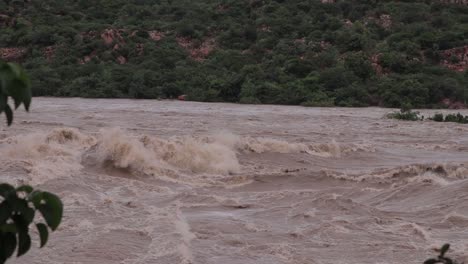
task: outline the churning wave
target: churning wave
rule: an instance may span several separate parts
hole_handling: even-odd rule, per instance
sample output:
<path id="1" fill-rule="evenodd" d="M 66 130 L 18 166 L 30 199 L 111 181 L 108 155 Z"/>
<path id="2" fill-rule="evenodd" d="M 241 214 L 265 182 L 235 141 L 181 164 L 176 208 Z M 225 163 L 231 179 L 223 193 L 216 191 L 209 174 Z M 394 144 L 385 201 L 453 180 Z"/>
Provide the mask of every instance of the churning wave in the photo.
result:
<path id="1" fill-rule="evenodd" d="M 22 167 L 26 163 L 32 182 L 40 183 L 49 179 L 66 175 L 71 175 L 90 165 L 97 166 L 111 166 L 118 169 L 125 169 L 131 174 L 153 175 L 165 179 L 180 181 L 187 181 L 188 175 L 208 174 L 212 175 L 211 180 L 216 180 L 228 175 L 234 175 L 242 172 L 242 167 L 239 161 L 239 155 L 251 153 L 301 153 L 325 157 L 337 157 L 350 152 L 364 150 L 369 150 L 357 145 L 340 145 L 334 141 L 327 144 L 314 144 L 296 143 L 270 138 L 240 136 L 225 132 L 203 136 L 185 136 L 165 138 L 148 135 L 135 135 L 118 128 L 102 129 L 96 134 L 86 134 L 74 128 L 57 128 L 50 131 L 16 136 L 5 138 L 0 141 L 0 151 L 9 155 L 10 161 L 23 162 Z M 211 179 L 205 177 L 207 181 Z"/>

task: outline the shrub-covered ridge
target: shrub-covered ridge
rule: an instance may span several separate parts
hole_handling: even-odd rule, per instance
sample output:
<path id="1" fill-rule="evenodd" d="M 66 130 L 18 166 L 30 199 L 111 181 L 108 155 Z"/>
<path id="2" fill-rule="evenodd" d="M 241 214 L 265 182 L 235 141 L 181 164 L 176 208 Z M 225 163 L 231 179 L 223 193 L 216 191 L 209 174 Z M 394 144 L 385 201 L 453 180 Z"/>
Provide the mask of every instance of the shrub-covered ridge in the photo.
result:
<path id="1" fill-rule="evenodd" d="M 4 59 L 21 63 L 31 74 L 35 95 L 101 97 L 172 98 L 185 93 L 190 100 L 253 103 L 298 104 L 314 106 L 362 106 L 375 105 L 391 107 L 406 105 L 413 107 L 463 107 L 468 98 L 468 5 L 435 1 L 384 1 L 360 0 L 346 1 L 294 0 L 195 0 L 98 0 L 94 1 L 74 0 L 1 0 L 0 5 L 0 56 Z"/>

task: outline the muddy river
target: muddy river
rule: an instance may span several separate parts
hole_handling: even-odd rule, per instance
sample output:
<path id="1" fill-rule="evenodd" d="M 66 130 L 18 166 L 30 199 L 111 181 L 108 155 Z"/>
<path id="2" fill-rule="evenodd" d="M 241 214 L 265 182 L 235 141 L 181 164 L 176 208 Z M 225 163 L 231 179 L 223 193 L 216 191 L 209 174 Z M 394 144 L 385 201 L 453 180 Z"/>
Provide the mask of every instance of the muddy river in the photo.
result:
<path id="1" fill-rule="evenodd" d="M 8 263 L 59 263 L 258 264 L 290 264 L 419 263 L 436 254 L 431 249 L 449 241 L 452 245 L 451 255 L 463 261 L 468 251 L 468 125 L 427 121 L 408 122 L 383 118 L 392 109 L 370 108 L 311 108 L 288 106 L 262 106 L 149 100 L 34 98 L 31 112 L 17 111 L 13 127 L 0 126 L 0 181 L 15 184 L 28 184 L 56 193 L 62 198 L 65 208 L 62 225 L 51 236 L 47 246 L 39 251 L 37 234 L 33 234 L 33 248 L 27 255 Z M 423 114 L 428 116 L 436 112 L 424 109 Z"/>

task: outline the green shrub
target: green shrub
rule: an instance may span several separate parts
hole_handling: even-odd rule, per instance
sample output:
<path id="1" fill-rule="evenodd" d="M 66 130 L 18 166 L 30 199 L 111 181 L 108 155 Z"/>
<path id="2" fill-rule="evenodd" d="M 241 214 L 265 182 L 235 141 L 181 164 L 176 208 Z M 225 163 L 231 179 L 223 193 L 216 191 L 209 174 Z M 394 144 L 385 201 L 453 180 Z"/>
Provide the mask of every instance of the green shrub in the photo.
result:
<path id="1" fill-rule="evenodd" d="M 467 123 L 468 123 L 468 116 L 464 116 L 459 113 L 455 114 L 457 115 L 453 114 L 449 114 L 446 116 L 444 121 L 447 122 Z"/>
<path id="2" fill-rule="evenodd" d="M 437 122 L 443 122 L 444 120 L 444 115 L 440 113 L 435 114 L 431 119 L 430 117 L 430 119 Z"/>
<path id="3" fill-rule="evenodd" d="M 239 103 L 244 104 L 259 104 L 261 103 L 260 100 L 254 97 L 242 97 L 239 101 Z"/>
<path id="4" fill-rule="evenodd" d="M 416 111 L 402 109 L 398 112 L 394 112 L 387 115 L 387 117 L 391 119 L 395 119 L 409 121 L 419 121 L 424 119 L 424 117 L 419 115 L 421 114 L 420 113 Z"/>
<path id="5" fill-rule="evenodd" d="M 459 113 L 455 114 L 447 114 L 444 118 L 444 115 L 440 113 L 437 113 L 432 117 L 428 119 L 438 122 L 454 122 L 464 124 L 468 124 L 468 114 L 467 116 L 463 116 L 463 115 Z"/>
<path id="6" fill-rule="evenodd" d="M 303 106 L 312 107 L 331 107 L 335 106 L 335 98 L 329 97 L 326 93 L 319 91 L 318 91 L 309 96 L 308 100 L 300 104 Z"/>
<path id="7" fill-rule="evenodd" d="M 458 122 L 458 119 L 456 115 L 454 114 L 449 114 L 445 116 L 444 122 Z"/>

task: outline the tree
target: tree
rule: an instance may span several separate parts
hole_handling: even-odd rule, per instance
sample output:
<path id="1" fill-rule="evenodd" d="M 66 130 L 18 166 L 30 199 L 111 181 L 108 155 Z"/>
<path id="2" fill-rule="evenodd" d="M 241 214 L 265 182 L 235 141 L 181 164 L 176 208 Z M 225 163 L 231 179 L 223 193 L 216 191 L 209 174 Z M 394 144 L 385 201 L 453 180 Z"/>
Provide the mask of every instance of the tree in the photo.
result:
<path id="1" fill-rule="evenodd" d="M 63 206 L 61 200 L 55 195 L 51 193 L 35 190 L 30 186 L 24 185 L 16 188 L 8 184 L 0 184 L 0 263 L 2 264 L 13 255 L 16 249 L 18 257 L 27 253 L 31 246 L 31 238 L 29 232 L 29 228 L 34 222 L 40 237 L 40 247 L 42 247 L 48 242 L 49 230 L 55 231 L 61 222 L 63 211 Z M 13 111 L 7 100 L 10 96 L 13 100 L 15 110 L 22 104 L 28 112 L 31 101 L 31 95 L 30 82 L 28 77 L 22 68 L 15 64 L 0 62 L 0 113 L 5 112 L 8 126 L 12 125 L 13 117 Z M 35 216 L 38 210 L 41 214 L 46 223 L 39 222 L 35 223 Z"/>
<path id="2" fill-rule="evenodd" d="M 357 76 L 365 80 L 373 76 L 375 72 L 372 66 L 368 57 L 361 53 L 353 53 L 345 59 L 345 67 L 349 70 L 350 70 Z"/>

